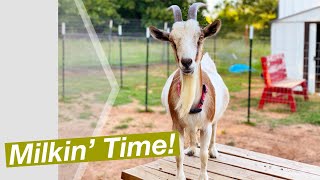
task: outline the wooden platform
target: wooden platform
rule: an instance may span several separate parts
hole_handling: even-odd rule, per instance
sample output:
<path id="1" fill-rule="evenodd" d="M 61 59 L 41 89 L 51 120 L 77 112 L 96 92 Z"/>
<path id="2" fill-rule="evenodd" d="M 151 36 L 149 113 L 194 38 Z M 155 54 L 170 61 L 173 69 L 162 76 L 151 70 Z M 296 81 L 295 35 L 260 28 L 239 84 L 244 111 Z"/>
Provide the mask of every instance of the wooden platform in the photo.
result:
<path id="1" fill-rule="evenodd" d="M 270 179 L 288 179 L 311 180 L 320 180 L 320 167 L 297 162 L 263 154 L 223 145 L 218 145 L 218 151 L 221 153 L 217 159 L 209 159 L 208 164 L 208 171 L 209 179 L 213 179 L 217 180 L 224 179 L 252 179 L 256 180 L 263 179 L 263 180 Z M 167 157 L 162 159 L 126 170 L 122 172 L 121 178 L 125 180 L 129 180 L 144 179 L 148 180 L 159 179 L 175 179 L 176 170 L 175 157 Z M 185 156 L 184 167 L 185 174 L 187 179 L 197 179 L 198 177 L 200 164 L 199 153 L 199 148 L 195 157 L 191 157 Z"/>

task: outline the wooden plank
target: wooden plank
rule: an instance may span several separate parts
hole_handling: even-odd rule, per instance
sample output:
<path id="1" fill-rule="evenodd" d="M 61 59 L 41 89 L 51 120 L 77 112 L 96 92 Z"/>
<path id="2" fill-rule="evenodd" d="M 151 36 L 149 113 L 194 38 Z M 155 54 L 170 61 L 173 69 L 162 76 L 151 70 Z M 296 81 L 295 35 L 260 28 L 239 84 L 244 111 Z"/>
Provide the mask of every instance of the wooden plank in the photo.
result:
<path id="1" fill-rule="evenodd" d="M 276 157 L 233 147 L 218 144 L 217 146 L 220 156 L 216 159 L 209 158 L 208 165 L 208 174 L 211 179 L 264 179 L 291 179 L 320 180 L 320 167 L 297 162 Z M 121 177 L 123 179 L 135 180 L 140 179 L 176 179 L 175 175 L 176 173 L 176 165 L 174 157 L 168 157 L 143 165 L 123 171 Z M 187 179 L 197 179 L 199 174 L 200 168 L 199 150 L 198 148 L 195 157 L 191 157 L 185 156 L 184 165 L 184 171 Z"/>
<path id="2" fill-rule="evenodd" d="M 295 86 L 299 86 L 304 82 L 303 78 L 302 80 L 288 79 L 284 79 L 284 80 L 273 83 L 272 86 L 277 87 L 292 88 L 297 87 Z"/>
<path id="3" fill-rule="evenodd" d="M 155 179 L 164 180 L 175 180 L 176 178 L 170 174 L 167 174 L 156 170 L 151 168 L 149 168 L 143 165 L 142 165 L 130 169 L 124 170 L 121 175 L 121 179 L 128 180 L 141 180 L 146 179 L 151 180 Z"/>
<path id="4" fill-rule="evenodd" d="M 214 161 L 241 168 L 260 173 L 279 178 L 290 179 L 302 179 L 319 180 L 320 176 L 318 175 L 308 173 L 296 170 L 269 164 L 237 156 L 233 156 L 232 154 L 225 154 L 221 153 L 217 159 L 215 159 L 209 158 L 209 161 Z M 199 150 L 198 148 L 195 154 L 196 157 L 199 157 Z"/>
<path id="5" fill-rule="evenodd" d="M 242 179 L 263 180 L 271 180 L 283 179 L 272 176 L 245 169 L 226 164 L 213 161 L 208 161 L 208 172 L 226 176 L 235 179 Z M 186 166 L 191 166 L 189 167 L 196 168 L 198 172 L 201 164 L 199 157 L 192 157 L 186 156 L 184 162 Z M 166 157 L 168 158 L 164 158 L 164 160 L 175 162 L 175 159 L 171 157 Z"/>
<path id="6" fill-rule="evenodd" d="M 174 160 L 172 161 L 168 161 L 164 159 L 161 159 L 145 165 L 146 166 L 162 172 L 175 175 L 176 173 L 176 164 Z M 189 179 L 198 179 L 198 178 L 200 171 L 199 169 L 192 167 L 189 166 L 185 164 L 184 166 L 184 170 L 186 178 Z M 209 179 L 230 180 L 235 178 L 232 178 L 217 174 L 210 172 L 208 172 Z M 172 159 L 174 159 L 173 156 Z"/>
<path id="7" fill-rule="evenodd" d="M 217 148 L 220 153 L 222 153 L 240 157 L 248 159 L 255 161 L 261 162 L 282 167 L 286 167 L 286 168 L 304 172 L 312 174 L 319 175 L 320 177 L 320 167 L 303 163 L 298 162 L 281 158 L 273 156 L 255 152 L 233 147 L 220 144 L 217 144 Z"/>

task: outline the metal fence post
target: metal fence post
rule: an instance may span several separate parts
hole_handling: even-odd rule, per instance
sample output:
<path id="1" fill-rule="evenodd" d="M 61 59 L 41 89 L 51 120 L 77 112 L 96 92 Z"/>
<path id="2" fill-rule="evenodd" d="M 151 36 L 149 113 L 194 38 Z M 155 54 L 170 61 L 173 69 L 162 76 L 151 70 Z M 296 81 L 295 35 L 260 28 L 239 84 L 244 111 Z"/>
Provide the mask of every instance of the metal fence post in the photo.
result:
<path id="1" fill-rule="evenodd" d="M 146 29 L 146 82 L 145 80 L 146 84 L 145 100 L 145 111 L 148 112 L 148 76 L 149 60 L 149 50 L 150 36 L 150 32 L 148 26 Z"/>
<path id="2" fill-rule="evenodd" d="M 166 58 L 166 53 L 167 55 L 166 50 L 167 50 L 166 46 L 166 42 L 163 43 L 163 47 L 162 50 L 163 48 L 162 57 L 162 61 L 160 62 L 164 62 Z M 168 23 L 166 22 L 164 22 L 164 31 L 167 31 L 168 25 Z"/>
<path id="3" fill-rule="evenodd" d="M 120 24 L 118 27 L 119 42 L 119 46 L 120 50 L 119 49 L 120 53 L 120 88 L 123 88 L 123 71 L 122 56 L 122 27 Z"/>
<path id="4" fill-rule="evenodd" d="M 62 42 L 62 99 L 64 102 L 65 96 L 65 41 L 66 27 L 64 21 L 61 26 Z"/>
<path id="5" fill-rule="evenodd" d="M 112 40 L 112 34 L 113 20 L 110 20 L 109 23 L 109 47 L 108 51 L 109 49 L 108 58 L 109 63 L 111 66 L 111 54 Z"/>
<path id="6" fill-rule="evenodd" d="M 169 77 L 170 73 L 170 51 L 169 42 L 166 42 L 167 50 L 167 77 Z M 170 28 L 167 28 L 167 32 L 170 33 Z"/>
<path id="7" fill-rule="evenodd" d="M 249 53 L 249 70 L 248 87 L 248 111 L 247 122 L 250 123 L 250 109 L 251 103 L 250 105 L 251 101 L 251 82 L 252 66 L 252 52 L 253 36 L 254 30 L 253 26 L 250 26 L 250 37 L 249 37 L 250 39 L 249 50 L 250 48 Z"/>
<path id="8" fill-rule="evenodd" d="M 213 44 L 214 48 L 213 46 L 214 54 L 214 60 L 217 61 L 216 58 L 216 36 L 213 36 Z"/>

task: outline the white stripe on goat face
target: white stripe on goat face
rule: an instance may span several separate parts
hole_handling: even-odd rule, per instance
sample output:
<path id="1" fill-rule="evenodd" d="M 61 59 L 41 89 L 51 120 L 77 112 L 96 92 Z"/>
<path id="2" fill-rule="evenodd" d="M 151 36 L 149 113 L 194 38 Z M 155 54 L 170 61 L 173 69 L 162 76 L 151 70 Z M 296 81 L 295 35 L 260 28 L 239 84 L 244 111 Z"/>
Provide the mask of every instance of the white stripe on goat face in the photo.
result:
<path id="1" fill-rule="evenodd" d="M 180 61 L 183 59 L 192 59 L 192 64 L 190 65 L 190 69 L 194 69 L 196 66 L 197 61 L 196 63 L 195 61 L 198 49 L 198 42 L 201 32 L 201 30 L 199 24 L 196 20 L 190 19 L 191 20 L 177 22 L 173 24 L 172 30 L 170 34 L 170 38 L 175 42 L 177 55 L 179 62 L 179 66 L 182 70 L 184 68 Z"/>

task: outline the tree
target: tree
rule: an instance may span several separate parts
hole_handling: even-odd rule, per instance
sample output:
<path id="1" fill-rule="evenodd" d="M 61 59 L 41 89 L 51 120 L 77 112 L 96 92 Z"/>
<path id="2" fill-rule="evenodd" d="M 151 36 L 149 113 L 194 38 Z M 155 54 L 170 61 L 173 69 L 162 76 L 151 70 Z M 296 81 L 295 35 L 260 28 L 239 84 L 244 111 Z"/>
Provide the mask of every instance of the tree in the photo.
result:
<path id="1" fill-rule="evenodd" d="M 264 35 L 270 35 L 270 21 L 276 18 L 277 6 L 277 0 L 240 0 L 236 1 L 232 0 L 225 0 L 215 7 L 218 12 L 218 18 L 222 19 L 224 25 L 228 30 L 232 29 L 235 32 L 243 32 L 245 25 L 252 25 L 255 27 L 257 34 Z"/>
<path id="2" fill-rule="evenodd" d="M 94 27 L 97 32 L 102 32 L 107 28 L 109 19 L 120 20 L 121 18 L 120 13 L 119 15 L 118 10 L 120 6 L 117 2 L 116 0 L 83 0 L 84 6 L 85 6 Z M 66 24 L 81 23 L 79 22 L 81 19 L 78 10 L 74 1 L 75 0 L 59 0 L 58 3 L 58 7 L 59 21 L 62 22 L 62 21 L 68 23 Z"/>
<path id="3" fill-rule="evenodd" d="M 172 12 L 167 11 L 168 7 L 174 4 L 178 5 L 181 9 L 183 13 L 184 19 L 186 19 L 188 10 L 190 4 L 194 3 L 197 0 L 83 0 L 83 2 L 94 26 L 97 32 L 102 32 L 107 30 L 107 25 L 109 20 L 112 19 L 114 20 L 115 24 L 122 24 L 139 23 L 140 29 L 142 29 L 150 25 L 163 26 L 163 22 L 166 21 L 173 22 L 173 17 Z M 59 20 L 63 20 L 66 22 L 70 21 L 70 17 L 74 16 L 78 16 L 77 10 L 74 3 L 74 0 L 59 0 Z M 204 2 L 204 0 L 199 0 L 196 2 Z M 204 20 L 200 15 L 198 19 Z M 138 19 L 138 21 L 132 21 L 132 19 Z M 131 29 L 131 31 L 135 31 L 135 29 Z M 136 24 L 133 25 L 137 26 Z"/>
<path id="4" fill-rule="evenodd" d="M 173 4 L 178 5 L 181 9 L 183 13 L 184 18 L 186 18 L 188 9 L 190 4 L 191 4 L 196 1 L 194 0 L 190 1 L 186 0 L 166 0 L 162 1 L 156 0 L 120 0 L 121 8 L 120 6 L 119 12 L 123 18 L 130 19 L 142 19 L 145 26 L 158 23 L 160 21 L 173 21 L 173 17 L 172 13 L 167 11 L 167 8 Z M 200 2 L 202 1 L 198 1 L 196 2 Z"/>

